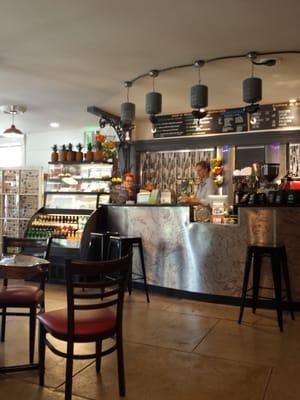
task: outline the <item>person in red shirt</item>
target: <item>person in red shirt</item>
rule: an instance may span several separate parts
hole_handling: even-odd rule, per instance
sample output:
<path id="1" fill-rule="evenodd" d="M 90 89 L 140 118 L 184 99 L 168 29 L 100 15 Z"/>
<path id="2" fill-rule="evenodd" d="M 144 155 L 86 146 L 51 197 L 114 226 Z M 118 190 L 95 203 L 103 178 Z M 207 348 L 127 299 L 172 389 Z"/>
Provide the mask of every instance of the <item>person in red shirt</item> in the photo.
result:
<path id="1" fill-rule="evenodd" d="M 127 192 L 127 200 L 132 201 L 136 201 L 137 196 L 135 186 L 135 179 L 134 175 L 130 172 L 128 172 L 124 174 L 123 183 L 123 185 Z"/>

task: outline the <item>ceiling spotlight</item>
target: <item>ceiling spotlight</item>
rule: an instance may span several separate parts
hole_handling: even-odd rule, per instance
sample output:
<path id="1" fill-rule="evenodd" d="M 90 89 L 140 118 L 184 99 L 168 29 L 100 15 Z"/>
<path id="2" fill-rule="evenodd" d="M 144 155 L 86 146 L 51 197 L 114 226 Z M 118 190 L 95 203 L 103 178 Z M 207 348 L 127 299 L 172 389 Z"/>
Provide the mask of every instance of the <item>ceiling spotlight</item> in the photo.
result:
<path id="1" fill-rule="evenodd" d="M 297 102 L 297 100 L 295 99 L 290 99 L 289 102 L 290 105 L 295 105 Z"/>
<path id="2" fill-rule="evenodd" d="M 14 124 L 14 116 L 17 114 L 21 114 L 25 112 L 26 111 L 26 107 L 25 106 L 11 105 L 9 106 L 2 106 L 0 107 L 1 111 L 7 114 L 11 115 L 12 122 L 11 127 L 6 129 L 3 133 L 3 135 L 8 136 L 10 137 L 15 136 L 23 135 L 23 132 L 17 128 Z"/>
<path id="3" fill-rule="evenodd" d="M 48 125 L 52 128 L 59 128 L 60 124 L 57 122 L 52 122 Z"/>

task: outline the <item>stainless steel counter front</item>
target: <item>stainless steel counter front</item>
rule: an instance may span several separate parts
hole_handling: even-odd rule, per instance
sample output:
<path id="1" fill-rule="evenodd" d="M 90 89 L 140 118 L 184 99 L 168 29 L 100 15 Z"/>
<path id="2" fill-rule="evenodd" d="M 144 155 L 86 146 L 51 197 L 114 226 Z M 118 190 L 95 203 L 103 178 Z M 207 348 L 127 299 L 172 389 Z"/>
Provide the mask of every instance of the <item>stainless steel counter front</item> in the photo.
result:
<path id="1" fill-rule="evenodd" d="M 156 206 L 152 207 L 140 205 L 134 206 L 120 206 L 108 205 L 108 230 L 118 231 L 122 234 L 142 236 L 143 242 L 146 267 L 149 284 L 161 287 L 212 295 L 240 297 L 244 268 L 244 263 L 247 243 L 253 242 L 268 242 L 282 239 L 286 242 L 290 264 L 290 271 L 292 288 L 295 296 L 300 300 L 300 291 L 296 289 L 296 282 L 300 269 L 295 255 L 296 243 L 300 235 L 300 208 L 294 209 L 275 208 L 269 209 L 261 207 L 240 209 L 239 225 L 228 225 L 190 222 L 190 209 L 186 206 Z M 294 239 L 290 240 L 294 233 L 296 233 Z M 139 261 L 135 260 L 135 269 Z"/>
<path id="2" fill-rule="evenodd" d="M 123 234 L 141 236 L 143 240 L 147 273 L 147 278 L 150 284 L 167 288 L 171 288 L 185 291 L 221 295 L 236 296 L 240 295 L 240 284 L 242 277 L 245 252 L 245 228 L 235 225 L 220 225 L 190 222 L 190 208 L 186 206 L 151 207 L 147 206 L 117 206 L 109 205 L 108 210 L 108 230 L 117 231 Z"/>

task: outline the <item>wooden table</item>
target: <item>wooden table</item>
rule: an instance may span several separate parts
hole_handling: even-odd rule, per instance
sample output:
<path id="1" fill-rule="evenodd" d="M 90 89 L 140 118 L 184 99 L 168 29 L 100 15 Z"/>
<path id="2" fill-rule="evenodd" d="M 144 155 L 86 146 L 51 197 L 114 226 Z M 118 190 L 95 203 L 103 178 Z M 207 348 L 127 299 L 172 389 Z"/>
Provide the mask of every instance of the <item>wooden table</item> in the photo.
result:
<path id="1" fill-rule="evenodd" d="M 14 259 L 10 258 L 6 258 L 5 256 L 0 259 L 0 276 L 4 275 L 5 276 L 11 279 L 21 279 L 30 275 L 30 269 L 36 269 L 36 267 L 47 268 L 50 263 L 49 261 L 44 259 L 32 256 L 20 254 L 17 254 Z M 34 363 L 31 364 L 15 365 L 14 366 L 0 367 L 0 373 L 17 372 L 27 370 L 38 369 L 40 364 Z"/>

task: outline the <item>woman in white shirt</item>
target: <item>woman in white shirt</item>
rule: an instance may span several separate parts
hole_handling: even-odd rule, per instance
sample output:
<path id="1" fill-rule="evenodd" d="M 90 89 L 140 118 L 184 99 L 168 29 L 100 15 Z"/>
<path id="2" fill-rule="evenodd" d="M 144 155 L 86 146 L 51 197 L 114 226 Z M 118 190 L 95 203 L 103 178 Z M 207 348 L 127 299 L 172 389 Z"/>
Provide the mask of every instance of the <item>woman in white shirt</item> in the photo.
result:
<path id="1" fill-rule="evenodd" d="M 209 176 L 210 170 L 210 164 L 205 161 L 201 161 L 196 164 L 195 170 L 200 181 L 195 197 L 191 197 L 187 196 L 182 197 L 180 201 L 183 203 L 194 205 L 198 205 L 209 206 L 208 196 L 216 194 L 217 188 L 215 184 L 213 179 Z"/>

